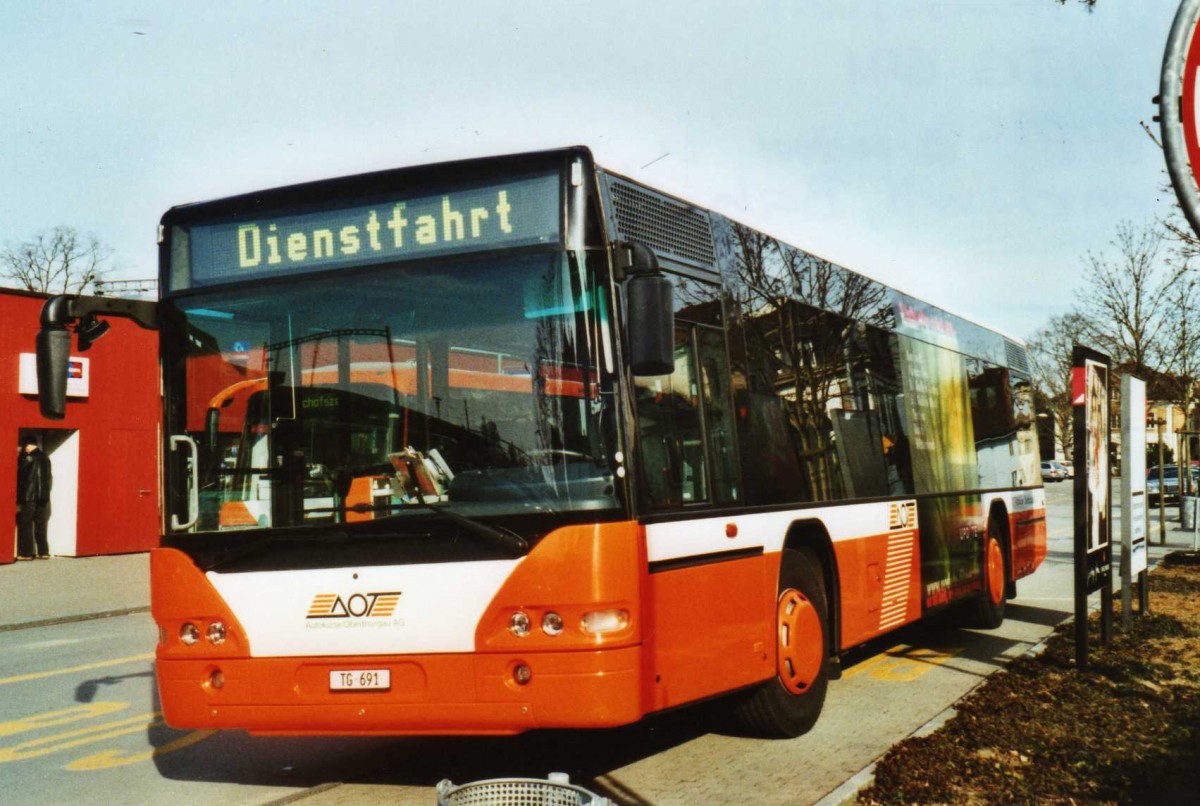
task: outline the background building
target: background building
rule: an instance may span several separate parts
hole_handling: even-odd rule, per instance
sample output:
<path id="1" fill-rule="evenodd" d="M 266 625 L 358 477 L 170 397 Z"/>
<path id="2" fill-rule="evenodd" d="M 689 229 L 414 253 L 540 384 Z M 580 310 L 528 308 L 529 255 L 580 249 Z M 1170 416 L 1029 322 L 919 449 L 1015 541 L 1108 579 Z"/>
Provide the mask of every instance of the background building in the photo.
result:
<path id="1" fill-rule="evenodd" d="M 0 463 L 0 519 L 13 538 L 0 540 L 0 563 L 12 563 L 15 555 L 16 463 L 13 458 L 21 440 L 33 433 L 52 460 L 54 480 L 48 543 L 53 556 L 80 556 L 145 551 L 157 544 L 160 531 L 159 459 L 161 410 L 158 376 L 157 335 L 121 318 L 108 318 L 112 331 L 84 354 L 73 351 L 66 418 L 61 421 L 44 420 L 38 410 L 34 356 L 36 332 L 45 295 L 0 288 L 0 443 L 7 442 L 10 459 Z"/>

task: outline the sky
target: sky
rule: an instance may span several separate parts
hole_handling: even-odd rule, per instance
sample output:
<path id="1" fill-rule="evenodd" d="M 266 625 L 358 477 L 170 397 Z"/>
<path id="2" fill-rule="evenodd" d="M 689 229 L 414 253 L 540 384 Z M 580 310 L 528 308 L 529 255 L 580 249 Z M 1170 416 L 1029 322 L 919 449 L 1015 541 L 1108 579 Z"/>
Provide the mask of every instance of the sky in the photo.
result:
<path id="1" fill-rule="evenodd" d="M 295 2 L 23 2 L 6 7 L 0 33 L 0 243 L 18 243 L 59 224 L 95 234 L 115 251 L 115 278 L 155 278 L 157 221 L 169 207 L 284 184 L 408 165 L 579 144 L 590 146 L 600 164 L 728 216 L 964 316 L 1025 339 L 1083 293 L 1084 255 L 1107 252 L 1119 223 L 1149 224 L 1172 210 L 1162 152 L 1139 125 L 1151 122 L 1166 39 L 1179 0 L 1100 0 L 1096 9 L 1046 0 L 825 0 L 778 2 L 688 0 Z"/>

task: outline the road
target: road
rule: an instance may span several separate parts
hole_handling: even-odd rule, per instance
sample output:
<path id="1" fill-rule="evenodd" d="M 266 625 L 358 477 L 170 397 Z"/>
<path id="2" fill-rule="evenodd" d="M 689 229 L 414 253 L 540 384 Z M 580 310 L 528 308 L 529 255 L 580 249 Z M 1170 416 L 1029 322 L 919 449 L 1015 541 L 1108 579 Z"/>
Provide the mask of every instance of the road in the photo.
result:
<path id="1" fill-rule="evenodd" d="M 714 715 L 704 707 L 681 710 L 619 730 L 540 733 L 507 739 L 421 738 L 254 738 L 242 733 L 181 732 L 166 727 L 159 718 L 152 670 L 156 627 L 146 613 L 0 632 L 0 800 L 11 805 L 79 802 L 110 804 L 176 803 L 253 804 L 302 801 L 307 806 L 376 802 L 433 805 L 433 785 L 445 776 L 457 782 L 508 776 L 543 777 L 552 770 L 569 772 L 573 781 L 625 804 L 739 803 L 792 804 L 816 802 L 891 746 L 945 710 L 988 675 L 1039 642 L 1072 611 L 1071 484 L 1048 486 L 1048 559 L 1034 576 L 1022 581 L 1002 628 L 988 632 L 933 625 L 907 629 L 854 653 L 842 679 L 832 684 L 821 721 L 808 735 L 789 741 L 762 741 L 713 731 Z"/>

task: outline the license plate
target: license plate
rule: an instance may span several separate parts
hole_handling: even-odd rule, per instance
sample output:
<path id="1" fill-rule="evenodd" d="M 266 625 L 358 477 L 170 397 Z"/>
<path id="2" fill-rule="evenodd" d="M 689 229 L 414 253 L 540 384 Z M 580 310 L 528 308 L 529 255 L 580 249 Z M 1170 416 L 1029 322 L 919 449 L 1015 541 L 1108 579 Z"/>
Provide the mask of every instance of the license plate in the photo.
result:
<path id="1" fill-rule="evenodd" d="M 329 686 L 331 691 L 362 690 L 388 690 L 391 686 L 389 669 L 364 669 L 362 670 L 338 670 L 329 672 Z"/>

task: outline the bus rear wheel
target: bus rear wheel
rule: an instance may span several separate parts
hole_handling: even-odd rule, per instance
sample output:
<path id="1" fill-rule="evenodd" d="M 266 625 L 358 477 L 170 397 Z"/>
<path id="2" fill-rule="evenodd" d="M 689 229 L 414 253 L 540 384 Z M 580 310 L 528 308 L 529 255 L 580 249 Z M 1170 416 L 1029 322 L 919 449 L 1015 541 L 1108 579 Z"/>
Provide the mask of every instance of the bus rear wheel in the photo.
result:
<path id="1" fill-rule="evenodd" d="M 989 522 L 987 533 L 984 540 L 982 564 L 983 589 L 976 602 L 972 619 L 972 626 L 985 629 L 993 629 L 1002 625 L 1005 615 L 1007 576 L 1007 564 L 1004 551 L 1004 544 L 1001 538 L 1002 528 L 998 520 L 994 516 Z"/>
<path id="2" fill-rule="evenodd" d="M 828 681 L 827 600 L 821 565 L 814 554 L 805 550 L 785 550 L 782 557 L 774 626 L 776 635 L 776 676 L 756 689 L 737 704 L 734 715 L 740 727 L 753 734 L 775 738 L 791 738 L 807 732 L 815 723 L 822 709 Z"/>

